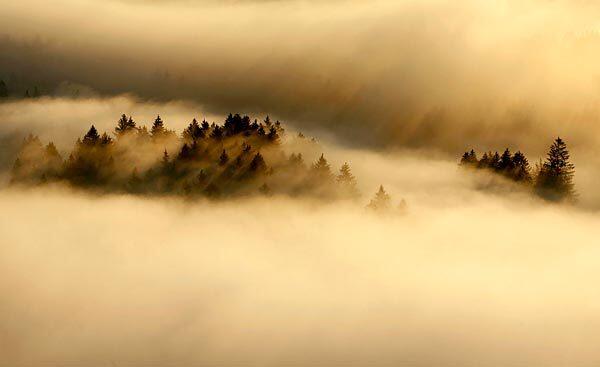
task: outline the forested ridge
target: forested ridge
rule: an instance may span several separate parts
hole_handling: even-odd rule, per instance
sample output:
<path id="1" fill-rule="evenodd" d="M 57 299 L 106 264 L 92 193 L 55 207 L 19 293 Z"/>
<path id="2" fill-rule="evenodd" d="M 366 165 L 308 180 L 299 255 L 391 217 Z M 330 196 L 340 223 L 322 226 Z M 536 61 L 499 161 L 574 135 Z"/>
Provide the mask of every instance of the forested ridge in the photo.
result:
<path id="1" fill-rule="evenodd" d="M 263 195 L 282 194 L 294 196 L 313 196 L 326 199 L 354 199 L 360 196 L 349 163 L 344 163 L 335 173 L 323 154 L 314 163 L 306 163 L 302 153 L 286 154 L 281 146 L 281 139 L 286 132 L 279 121 L 273 121 L 267 116 L 261 123 L 245 115 L 230 114 L 222 124 L 210 123 L 205 120 L 199 122 L 195 119 L 179 134 L 167 127 L 161 117 L 157 116 L 150 128 L 138 125 L 131 116 L 122 115 L 112 132 L 100 133 L 93 124 L 84 136 L 77 140 L 73 149 L 66 157 L 61 156 L 53 141 L 45 144 L 34 134 L 25 138 L 12 170 L 11 184 L 37 185 L 55 182 L 62 182 L 76 187 L 111 192 L 125 192 L 143 195 L 181 195 L 214 198 L 231 197 L 256 194 Z M 314 142 L 300 133 L 296 138 L 310 144 Z"/>

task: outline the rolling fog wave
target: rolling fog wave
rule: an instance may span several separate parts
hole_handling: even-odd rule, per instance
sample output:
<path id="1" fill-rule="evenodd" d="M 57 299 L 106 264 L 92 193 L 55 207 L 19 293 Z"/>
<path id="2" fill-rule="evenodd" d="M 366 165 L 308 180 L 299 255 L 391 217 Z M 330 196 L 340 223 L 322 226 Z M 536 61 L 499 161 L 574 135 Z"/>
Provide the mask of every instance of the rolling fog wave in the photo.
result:
<path id="1" fill-rule="evenodd" d="M 474 201 L 449 210 L 428 205 L 414 205 L 408 216 L 382 217 L 366 213 L 361 206 L 316 205 L 281 198 L 190 205 L 180 201 L 113 196 L 98 198 L 53 188 L 23 192 L 13 189 L 0 191 L 0 253 L 2 301 L 0 305 L 0 353 L 4 362 L 16 365 L 199 365 L 383 365 L 442 366 L 593 365 L 599 357 L 597 346 L 600 301 L 595 280 L 599 275 L 595 260 L 600 254 L 594 243 L 600 229 L 598 217 L 557 208 L 508 203 L 499 198 Z"/>

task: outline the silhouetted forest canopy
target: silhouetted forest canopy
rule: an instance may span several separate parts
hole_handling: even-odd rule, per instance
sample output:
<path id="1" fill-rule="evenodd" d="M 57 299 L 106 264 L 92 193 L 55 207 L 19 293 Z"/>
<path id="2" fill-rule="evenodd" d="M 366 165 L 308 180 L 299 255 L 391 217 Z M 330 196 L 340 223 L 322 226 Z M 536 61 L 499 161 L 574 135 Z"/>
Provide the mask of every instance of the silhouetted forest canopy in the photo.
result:
<path id="1" fill-rule="evenodd" d="M 230 114 L 221 125 L 193 119 L 180 134 L 170 130 L 160 116 L 156 117 L 150 128 L 138 125 L 131 116 L 122 115 L 111 133 L 100 133 L 93 124 L 82 138 L 78 138 L 71 152 L 64 158 L 52 141 L 44 145 L 36 135 L 30 135 L 25 138 L 13 167 L 11 184 L 36 185 L 59 182 L 82 188 L 110 192 L 124 192 L 143 195 L 180 195 L 215 198 L 249 195 L 266 195 L 281 194 L 293 196 L 313 196 L 330 199 L 354 199 L 360 196 L 349 163 L 344 163 L 337 173 L 333 171 L 327 159 L 322 155 L 312 164 L 305 163 L 302 153 L 285 154 L 281 141 L 285 131 L 280 122 L 271 120 L 268 116 L 261 122 L 239 114 Z M 297 138 L 311 144 L 310 140 L 299 134 Z"/>
<path id="2" fill-rule="evenodd" d="M 501 155 L 497 152 L 486 152 L 479 158 L 474 150 L 466 151 L 459 162 L 462 167 L 474 169 L 481 169 L 501 175 L 515 182 L 525 185 L 540 197 L 550 201 L 573 201 L 576 196 L 574 185 L 575 166 L 570 161 L 570 156 L 565 142 L 559 136 L 552 144 L 547 153 L 545 161 L 540 160 L 532 170 L 529 161 L 523 153 L 519 151 L 512 154 L 507 147 Z"/>

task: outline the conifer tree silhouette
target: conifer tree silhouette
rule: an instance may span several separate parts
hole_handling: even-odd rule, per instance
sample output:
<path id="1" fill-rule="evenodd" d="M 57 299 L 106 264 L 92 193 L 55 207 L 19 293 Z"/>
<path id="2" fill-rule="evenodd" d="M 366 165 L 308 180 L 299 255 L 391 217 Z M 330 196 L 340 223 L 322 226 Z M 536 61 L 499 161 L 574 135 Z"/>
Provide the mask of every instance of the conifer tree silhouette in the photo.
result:
<path id="1" fill-rule="evenodd" d="M 226 165 L 229 160 L 229 157 L 226 151 L 227 150 L 223 150 L 219 158 L 219 165 L 223 166 Z"/>
<path id="2" fill-rule="evenodd" d="M 135 131 L 136 127 L 136 123 L 135 123 L 130 115 L 129 119 L 125 114 L 123 114 L 117 123 L 117 125 L 115 128 L 115 132 L 117 136 L 119 136 L 125 134 L 125 133 Z"/>
<path id="3" fill-rule="evenodd" d="M 337 176 L 336 180 L 340 186 L 341 190 L 342 197 L 350 197 L 350 198 L 358 196 L 358 191 L 356 187 L 357 183 L 356 182 L 356 178 L 352 175 L 351 171 L 350 166 L 346 161 L 341 167 Z"/>
<path id="4" fill-rule="evenodd" d="M 391 207 L 391 199 L 381 184 L 378 191 L 374 197 L 367 206 L 367 208 L 376 211 L 388 211 Z"/>
<path id="5" fill-rule="evenodd" d="M 165 132 L 164 123 L 160 116 L 161 115 L 158 115 L 153 124 L 151 130 L 151 135 L 154 137 L 164 135 Z"/>
<path id="6" fill-rule="evenodd" d="M 100 137 L 97 130 L 94 125 L 92 125 L 88 132 L 85 135 L 82 141 L 83 144 L 89 146 L 94 145 L 99 141 Z"/>
<path id="7" fill-rule="evenodd" d="M 565 142 L 559 136 L 553 143 L 549 149 L 546 160 L 541 166 L 536 178 L 535 188 L 537 193 L 542 197 L 549 200 L 554 201 L 573 200 L 576 195 L 573 182 L 575 171 L 575 167 L 570 161 L 570 156 Z"/>

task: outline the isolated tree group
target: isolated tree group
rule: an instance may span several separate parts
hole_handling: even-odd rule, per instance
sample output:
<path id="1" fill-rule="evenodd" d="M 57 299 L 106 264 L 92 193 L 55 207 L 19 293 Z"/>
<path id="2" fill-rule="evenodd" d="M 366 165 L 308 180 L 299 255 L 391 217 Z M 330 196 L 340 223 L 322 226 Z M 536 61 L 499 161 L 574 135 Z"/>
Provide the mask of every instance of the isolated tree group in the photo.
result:
<path id="1" fill-rule="evenodd" d="M 12 171 L 12 183 L 37 185 L 53 182 L 62 182 L 78 187 L 109 191 L 123 191 L 138 194 L 203 196 L 214 198 L 256 194 L 270 196 L 275 194 L 298 195 L 310 195 L 328 199 L 354 199 L 359 197 L 356 181 L 347 162 L 342 165 L 337 175 L 333 174 L 329 163 L 323 154 L 310 166 L 305 163 L 301 153 L 285 154 L 280 144 L 284 131 L 282 124 L 267 117 L 261 122 L 239 114 L 230 114 L 221 125 L 193 119 L 180 135 L 167 128 L 162 118 L 157 115 L 149 129 L 136 123 L 133 117 L 123 114 L 117 121 L 112 134 L 100 133 L 93 124 L 78 141 L 64 160 L 52 142 L 44 147 L 39 139 L 32 134 L 24 140 Z M 299 138 L 309 144 L 313 143 L 303 138 Z"/>
<path id="2" fill-rule="evenodd" d="M 559 136 L 549 148 L 545 161 L 539 163 L 533 172 L 525 155 L 521 151 L 511 154 L 508 148 L 501 154 L 497 152 L 485 152 L 479 160 L 474 150 L 467 151 L 461 156 L 460 165 L 463 167 L 487 170 L 501 175 L 511 180 L 530 186 L 536 194 L 545 199 L 552 201 L 566 201 L 573 200 L 576 195 L 574 187 L 574 166 L 570 161 L 570 156 L 565 142 Z"/>

